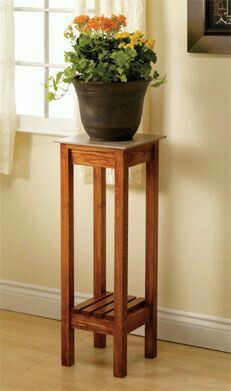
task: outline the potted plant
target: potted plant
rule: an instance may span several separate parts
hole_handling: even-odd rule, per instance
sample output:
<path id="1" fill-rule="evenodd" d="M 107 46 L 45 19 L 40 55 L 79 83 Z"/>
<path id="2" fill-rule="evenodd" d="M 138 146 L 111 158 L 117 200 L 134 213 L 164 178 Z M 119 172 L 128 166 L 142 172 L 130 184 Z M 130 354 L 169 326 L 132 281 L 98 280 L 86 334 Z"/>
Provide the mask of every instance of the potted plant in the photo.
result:
<path id="1" fill-rule="evenodd" d="M 84 14 L 75 18 L 64 33 L 65 37 L 71 42 L 72 51 L 65 52 L 65 61 L 68 65 L 64 70 L 57 73 L 55 77 L 51 76 L 46 86 L 49 90 L 47 97 L 48 101 L 59 99 L 67 92 L 70 83 L 73 83 L 78 96 L 81 119 L 84 127 L 91 139 L 112 141 L 127 140 L 132 139 L 139 126 L 142 114 L 144 97 L 149 83 L 153 80 L 152 87 L 158 87 L 165 81 L 165 77 L 161 79 L 157 71 L 152 69 L 157 60 L 157 56 L 153 50 L 154 40 L 144 38 L 143 32 L 137 31 L 130 33 L 123 30 L 126 25 L 126 18 L 122 15 L 107 18 L 103 16 L 90 18 Z M 66 83 L 67 88 L 63 88 Z"/>

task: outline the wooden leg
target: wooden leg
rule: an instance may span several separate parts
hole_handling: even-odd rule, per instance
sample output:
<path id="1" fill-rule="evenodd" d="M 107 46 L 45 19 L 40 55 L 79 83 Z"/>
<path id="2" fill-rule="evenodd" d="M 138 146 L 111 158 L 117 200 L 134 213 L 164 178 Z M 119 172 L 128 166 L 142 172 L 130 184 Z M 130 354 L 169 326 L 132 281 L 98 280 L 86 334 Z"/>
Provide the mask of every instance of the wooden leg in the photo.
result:
<path id="1" fill-rule="evenodd" d="M 61 145 L 61 333 L 62 361 L 62 365 L 66 366 L 70 366 L 74 364 L 74 330 L 70 324 L 70 312 L 74 305 L 74 257 L 73 224 L 73 166 L 70 161 L 69 156 L 69 150 L 65 146 Z"/>
<path id="2" fill-rule="evenodd" d="M 94 297 L 96 298 L 106 291 L 106 169 L 99 167 L 93 167 L 94 179 Z M 102 348 L 106 347 L 106 335 L 94 333 L 94 347 L 98 348 Z"/>
<path id="3" fill-rule="evenodd" d="M 145 301 L 149 304 L 150 312 L 150 316 L 145 325 L 145 358 L 155 358 L 157 355 L 157 289 L 158 243 L 158 173 L 159 147 L 157 143 L 154 148 L 154 160 L 150 162 L 146 163 L 146 259 L 145 282 Z"/>
<path id="4" fill-rule="evenodd" d="M 127 375 L 127 294 L 128 272 L 128 168 L 126 165 L 123 152 L 121 150 L 117 155 L 116 159 L 115 176 L 115 257 L 114 280 L 114 325 L 115 329 L 114 334 L 114 376 L 119 377 L 123 377 Z"/>

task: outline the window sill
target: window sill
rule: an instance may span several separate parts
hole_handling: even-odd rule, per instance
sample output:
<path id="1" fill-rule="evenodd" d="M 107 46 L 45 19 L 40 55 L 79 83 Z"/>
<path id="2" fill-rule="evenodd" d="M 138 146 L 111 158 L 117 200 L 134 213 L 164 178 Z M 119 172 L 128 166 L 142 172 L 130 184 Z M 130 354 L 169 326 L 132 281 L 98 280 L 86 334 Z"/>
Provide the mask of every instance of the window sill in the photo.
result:
<path id="1" fill-rule="evenodd" d="M 24 116 L 22 115 L 17 117 L 17 121 L 18 125 L 17 128 L 17 132 L 21 132 L 26 133 L 43 135 L 52 136 L 69 136 L 73 134 L 74 125 L 74 121 L 70 119 L 49 119 L 40 117 L 28 116 Z"/>

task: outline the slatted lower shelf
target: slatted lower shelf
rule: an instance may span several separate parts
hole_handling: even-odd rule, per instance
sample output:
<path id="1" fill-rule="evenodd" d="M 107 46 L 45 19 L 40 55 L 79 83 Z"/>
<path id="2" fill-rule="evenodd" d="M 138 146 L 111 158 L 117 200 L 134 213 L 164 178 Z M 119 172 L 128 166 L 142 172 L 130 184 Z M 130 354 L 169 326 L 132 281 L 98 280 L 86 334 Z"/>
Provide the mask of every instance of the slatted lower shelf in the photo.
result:
<path id="1" fill-rule="evenodd" d="M 91 298 L 76 306 L 72 310 L 72 326 L 75 327 L 97 332 L 105 334 L 114 334 L 114 296 L 112 292 L 104 292 L 100 297 L 96 298 Z M 128 331 L 129 332 L 140 326 L 145 323 L 146 318 L 149 314 L 148 307 L 145 302 L 145 298 L 138 298 L 134 296 L 128 295 L 127 300 L 127 309 L 128 313 L 127 317 Z"/>

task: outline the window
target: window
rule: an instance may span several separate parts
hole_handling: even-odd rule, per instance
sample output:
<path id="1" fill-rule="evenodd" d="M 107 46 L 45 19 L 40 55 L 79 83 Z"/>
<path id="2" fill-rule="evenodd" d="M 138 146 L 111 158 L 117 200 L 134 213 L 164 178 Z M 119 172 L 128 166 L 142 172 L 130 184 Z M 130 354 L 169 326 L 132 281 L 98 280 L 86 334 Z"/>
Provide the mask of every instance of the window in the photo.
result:
<path id="1" fill-rule="evenodd" d="M 73 20 L 74 14 L 74 4 L 75 0 L 14 0 L 15 34 L 15 53 L 16 65 L 15 78 L 16 100 L 16 108 L 19 120 L 18 130 L 27 132 L 60 135 L 70 134 L 73 127 L 73 111 L 74 107 L 72 86 L 70 86 L 69 92 L 60 100 L 48 103 L 45 98 L 47 92 L 44 85 L 48 80 L 49 76 L 64 68 L 65 66 L 63 58 L 64 51 L 69 49 L 67 40 L 65 40 L 63 33 L 67 26 Z M 87 0 L 87 15 L 94 15 L 95 9 L 95 0 Z"/>

